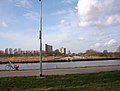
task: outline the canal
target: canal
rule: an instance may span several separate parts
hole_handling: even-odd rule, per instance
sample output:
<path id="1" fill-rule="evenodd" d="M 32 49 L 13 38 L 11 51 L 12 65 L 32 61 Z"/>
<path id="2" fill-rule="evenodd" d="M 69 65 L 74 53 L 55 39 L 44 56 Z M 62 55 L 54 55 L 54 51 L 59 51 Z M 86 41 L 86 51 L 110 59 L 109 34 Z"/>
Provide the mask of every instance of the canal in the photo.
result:
<path id="1" fill-rule="evenodd" d="M 43 69 L 58 68 L 71 68 L 74 67 L 72 68 L 76 67 L 80 67 L 93 66 L 101 66 L 116 65 L 120 65 L 120 60 L 100 60 L 98 61 L 84 61 L 70 62 L 57 62 L 43 63 Z M 38 63 L 18 63 L 20 67 L 20 70 L 35 69 L 39 69 L 40 68 L 40 64 Z M 0 64 L 0 70 L 5 70 L 5 66 L 8 64 Z M 13 63 L 12 65 L 14 65 Z"/>

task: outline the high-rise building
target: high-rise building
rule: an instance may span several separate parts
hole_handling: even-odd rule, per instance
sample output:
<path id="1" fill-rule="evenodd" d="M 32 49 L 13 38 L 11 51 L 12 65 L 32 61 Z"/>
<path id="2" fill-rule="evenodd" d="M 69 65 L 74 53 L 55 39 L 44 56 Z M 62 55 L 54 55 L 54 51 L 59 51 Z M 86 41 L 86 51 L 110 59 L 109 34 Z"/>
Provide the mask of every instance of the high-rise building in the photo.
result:
<path id="1" fill-rule="evenodd" d="M 18 51 L 16 47 L 13 51 L 15 53 L 13 54 L 18 54 Z"/>
<path id="2" fill-rule="evenodd" d="M 48 52 L 52 52 L 53 50 L 53 49 L 52 45 L 49 45 L 45 44 L 45 51 Z"/>
<path id="3" fill-rule="evenodd" d="M 66 53 L 66 48 L 62 47 L 59 49 L 59 51 L 60 53 L 65 55 Z"/>
<path id="4" fill-rule="evenodd" d="M 3 56 L 4 54 L 4 53 L 1 49 L 0 51 L 0 56 Z"/>
<path id="5" fill-rule="evenodd" d="M 7 56 L 8 52 L 8 48 L 5 49 L 5 53 Z"/>
<path id="6" fill-rule="evenodd" d="M 104 50 L 103 53 L 108 53 L 108 51 L 106 50 Z"/>
<path id="7" fill-rule="evenodd" d="M 18 48 L 18 54 L 21 54 L 21 50 L 22 52 L 21 48 Z"/>
<path id="8" fill-rule="evenodd" d="M 120 45 L 117 49 L 117 52 L 120 52 Z"/>
<path id="9" fill-rule="evenodd" d="M 13 54 L 13 49 L 11 48 L 9 48 L 9 54 Z"/>

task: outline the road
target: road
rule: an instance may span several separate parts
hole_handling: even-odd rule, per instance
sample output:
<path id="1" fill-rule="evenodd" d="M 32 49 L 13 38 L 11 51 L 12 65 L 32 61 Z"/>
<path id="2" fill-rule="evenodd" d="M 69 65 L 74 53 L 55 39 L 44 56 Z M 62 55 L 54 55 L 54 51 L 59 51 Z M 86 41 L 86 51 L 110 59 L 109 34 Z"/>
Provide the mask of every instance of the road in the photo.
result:
<path id="1" fill-rule="evenodd" d="M 44 76 L 49 75 L 59 75 L 74 74 L 78 74 L 93 73 L 101 72 L 110 71 L 119 70 L 120 72 L 120 66 L 105 66 L 103 67 L 95 67 L 81 68 L 69 68 L 65 69 L 67 68 L 63 69 L 51 69 L 43 70 L 43 74 Z M 21 70 L 19 71 L 0 71 L 0 77 L 15 77 L 30 76 L 39 76 L 39 70 Z"/>

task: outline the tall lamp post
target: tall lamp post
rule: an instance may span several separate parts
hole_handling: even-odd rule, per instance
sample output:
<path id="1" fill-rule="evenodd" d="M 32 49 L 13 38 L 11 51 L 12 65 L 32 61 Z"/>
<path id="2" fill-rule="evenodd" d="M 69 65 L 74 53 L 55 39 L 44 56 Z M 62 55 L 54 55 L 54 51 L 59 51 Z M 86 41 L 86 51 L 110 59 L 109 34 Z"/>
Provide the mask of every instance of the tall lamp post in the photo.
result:
<path id="1" fill-rule="evenodd" d="M 42 76 L 42 0 L 38 0 L 40 1 L 40 29 L 39 34 L 40 46 L 40 73 L 39 74 L 41 78 Z"/>

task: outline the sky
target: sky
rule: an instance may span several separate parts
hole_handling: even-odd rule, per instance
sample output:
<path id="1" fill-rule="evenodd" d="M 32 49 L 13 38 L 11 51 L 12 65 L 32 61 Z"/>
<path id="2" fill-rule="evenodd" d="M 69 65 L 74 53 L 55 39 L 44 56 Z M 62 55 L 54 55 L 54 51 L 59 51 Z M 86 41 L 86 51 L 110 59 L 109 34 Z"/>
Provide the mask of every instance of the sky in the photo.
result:
<path id="1" fill-rule="evenodd" d="M 117 47 L 120 46 L 120 0 L 42 0 L 43 6 L 43 28 L 42 32 L 43 44 L 43 50 L 45 44 L 49 44 L 53 46 L 54 50 L 59 48 L 64 47 L 72 52 L 78 53 L 79 52 L 84 52 L 89 49 L 93 49 L 101 52 L 105 50 L 112 51 L 112 52 L 116 51 Z M 39 50 L 39 45 L 40 13 L 40 4 L 39 0 L 0 0 L 0 50 L 4 50 L 6 48 L 20 48 L 24 50 Z"/>

